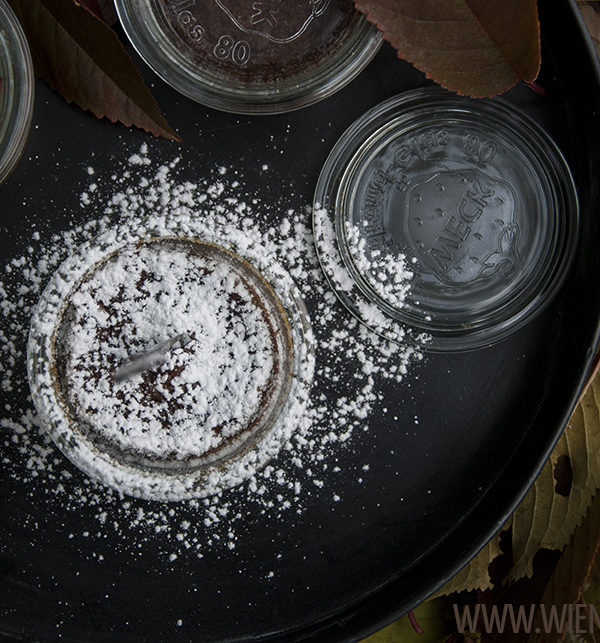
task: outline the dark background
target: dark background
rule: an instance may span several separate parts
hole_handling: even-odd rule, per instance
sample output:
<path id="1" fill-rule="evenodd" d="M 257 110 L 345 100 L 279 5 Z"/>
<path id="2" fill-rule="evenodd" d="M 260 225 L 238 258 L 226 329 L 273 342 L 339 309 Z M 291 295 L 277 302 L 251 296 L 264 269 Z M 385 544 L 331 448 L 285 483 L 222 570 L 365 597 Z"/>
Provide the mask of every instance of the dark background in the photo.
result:
<path id="1" fill-rule="evenodd" d="M 430 355 L 403 384 L 385 389 L 385 401 L 370 420 L 371 431 L 353 437 L 353 447 L 339 452 L 341 500 L 334 508 L 316 494 L 307 499 L 305 513 L 295 521 L 264 522 L 258 514 L 245 517 L 245 535 L 231 554 L 208 552 L 203 559 L 181 557 L 166 564 L 155 539 L 142 540 L 138 558 L 110 538 L 67 539 L 67 534 L 84 532 L 94 510 L 68 511 L 58 502 L 34 501 L 21 485 L 0 469 L 0 634 L 24 640 L 123 641 L 217 641 L 319 638 L 324 641 L 358 639 L 414 606 L 452 575 L 499 528 L 537 473 L 568 417 L 588 368 L 598 336 L 600 264 L 598 217 L 599 106 L 598 76 L 573 3 L 548 0 L 540 3 L 543 41 L 543 67 L 539 82 L 551 95 L 544 99 L 522 84 L 504 96 L 547 129 L 568 159 L 578 188 L 583 229 L 574 265 L 558 297 L 542 316 L 497 346 L 459 355 Z M 264 117 L 238 116 L 216 112 L 187 100 L 159 80 L 134 56 L 170 122 L 184 139 L 181 146 L 80 113 L 38 81 L 33 125 L 23 160 L 0 191 L 0 255 L 4 262 L 23 253 L 34 223 L 62 231 L 83 217 L 78 203 L 88 164 L 103 174 L 146 142 L 153 158 L 168 161 L 178 153 L 195 160 L 191 171 L 201 178 L 221 165 L 243 169 L 244 181 L 266 201 L 284 195 L 291 208 L 309 204 L 319 171 L 336 139 L 361 114 L 384 99 L 429 82 L 385 45 L 371 65 L 351 85 L 319 104 L 292 114 Z M 356 473 L 366 461 L 373 464 L 362 485 L 356 484 Z"/>

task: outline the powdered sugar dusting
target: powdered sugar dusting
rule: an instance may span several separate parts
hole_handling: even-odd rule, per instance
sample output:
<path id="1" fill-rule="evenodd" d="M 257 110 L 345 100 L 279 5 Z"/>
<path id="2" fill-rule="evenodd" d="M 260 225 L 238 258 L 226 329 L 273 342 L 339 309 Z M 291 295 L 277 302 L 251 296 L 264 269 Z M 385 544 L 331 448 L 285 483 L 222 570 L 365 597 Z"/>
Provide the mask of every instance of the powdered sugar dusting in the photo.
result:
<path id="1" fill-rule="evenodd" d="M 415 272 L 409 267 L 409 259 L 402 253 L 395 253 L 369 248 L 364 232 L 360 227 L 345 220 L 342 227 L 345 243 L 338 240 L 334 222 L 335 214 L 316 203 L 313 215 L 313 220 L 318 254 L 323 270 L 343 304 L 364 323 L 377 333 L 394 342 L 411 344 L 420 347 L 430 342 L 431 338 L 426 333 L 416 332 L 399 321 L 397 315 L 388 315 L 381 306 L 382 301 L 387 308 L 392 307 L 396 313 L 404 308 Z M 370 292 L 367 297 L 359 284 L 354 273 L 358 274 Z M 339 245 L 344 245 L 349 257 L 346 262 Z M 353 270 L 349 270 L 348 263 L 353 263 Z M 410 258 L 410 265 L 414 264 L 416 259 Z"/>
<path id="2" fill-rule="evenodd" d="M 219 262 L 216 257 L 191 252 L 185 247 L 153 243 L 140 247 L 128 247 L 96 270 L 71 297 L 68 330 L 61 346 L 66 358 L 64 387 L 71 406 L 79 409 L 79 420 L 122 449 L 131 449 L 148 457 L 184 458 L 203 455 L 215 449 L 247 427 L 261 412 L 261 405 L 268 402 L 260 392 L 272 388 L 273 369 L 280 368 L 268 320 L 263 310 L 253 304 L 254 292 L 229 263 Z M 188 346 L 171 352 L 162 366 L 116 383 L 111 376 L 116 367 L 130 356 L 181 333 L 188 333 L 192 340 Z"/>
<path id="3" fill-rule="evenodd" d="M 406 256 L 401 253 L 395 255 L 378 249 L 368 249 L 366 239 L 358 226 L 345 221 L 345 231 L 349 250 L 358 272 L 367 279 L 370 286 L 382 299 L 396 308 L 401 309 L 410 290 L 410 285 L 414 275 L 408 267 Z"/>
<path id="4" fill-rule="evenodd" d="M 421 359 L 418 349 L 392 344 L 366 328 L 339 306 L 323 275 L 314 249 L 310 210 L 282 212 L 278 226 L 260 214 L 269 206 L 244 195 L 239 178 L 229 181 L 227 172 L 218 171 L 214 180 L 192 183 L 177 178 L 177 160 L 157 168 L 143 148 L 121 171 L 116 171 L 113 180 L 88 171 L 99 188 L 93 191 L 86 187 L 87 198 L 80 204 L 93 218 L 88 222 L 47 239 L 31 240 L 33 252 L 9 261 L 0 284 L 0 307 L 4 315 L 0 375 L 4 389 L 15 392 L 14 400 L 26 398 L 23 364 L 30 315 L 47 281 L 66 256 L 95 235 L 109 232 L 115 222 L 130 223 L 137 217 L 156 230 L 167 229 L 172 216 L 201 222 L 207 235 L 213 230 L 225 231 L 242 253 L 259 246 L 266 262 L 282 263 L 286 273 L 293 279 L 309 309 L 317 352 L 312 393 L 295 425 L 269 463 L 246 463 L 246 474 L 235 489 L 220 488 L 218 476 L 209 482 L 213 493 L 203 498 L 168 504 L 126 499 L 75 470 L 49 439 L 31 405 L 12 403 L 5 407 L 2 420 L 3 466 L 18 484 L 25 485 L 33 497 L 61 505 L 67 511 L 91 510 L 95 518 L 94 532 L 115 532 L 122 536 L 122 546 L 136 556 L 138 540 L 157 539 L 167 561 L 186 555 L 203 556 L 207 550 L 235 551 L 236 543 L 244 535 L 244 520 L 249 510 L 267 523 L 282 519 L 301 520 L 306 498 L 317 494 L 321 502 L 335 506 L 343 493 L 336 483 L 336 455 L 352 444 L 356 431 L 368 431 L 370 413 L 383 397 L 382 389 L 386 381 L 400 382 L 414 361 Z M 319 239 L 321 249 L 327 249 L 327 240 Z"/>

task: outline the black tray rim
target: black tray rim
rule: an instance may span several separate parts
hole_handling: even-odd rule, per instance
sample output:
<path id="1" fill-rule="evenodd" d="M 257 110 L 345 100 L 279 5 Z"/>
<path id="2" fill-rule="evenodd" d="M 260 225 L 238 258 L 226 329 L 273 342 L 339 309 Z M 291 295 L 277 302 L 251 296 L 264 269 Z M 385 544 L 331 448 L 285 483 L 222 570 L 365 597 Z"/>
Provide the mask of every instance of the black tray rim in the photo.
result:
<path id="1" fill-rule="evenodd" d="M 427 598 L 457 573 L 495 535 L 515 509 L 536 479 L 563 431 L 585 385 L 593 369 L 594 349 L 590 348 L 587 361 L 581 365 L 578 381 L 574 383 L 570 403 L 556 423 L 556 429 L 547 433 L 548 438 L 538 453 L 534 467 L 530 468 L 528 476 L 521 480 L 516 493 L 511 494 L 512 501 L 505 507 L 507 494 L 503 494 L 505 511 L 494 520 L 489 520 L 479 532 L 477 542 L 463 543 L 462 554 L 445 567 L 442 572 L 431 577 L 428 582 L 421 582 L 414 592 L 402 595 L 397 592 L 406 581 L 403 577 L 403 570 L 397 570 L 393 578 L 350 606 L 330 613 L 312 623 L 262 634 L 258 638 L 242 639 L 246 641 L 285 641 L 285 643 L 297 641 L 323 641 L 327 643 L 359 641 L 404 615 Z M 570 11 L 581 37 L 594 73 L 596 83 L 600 86 L 600 62 L 585 23 L 577 6 L 577 0 L 567 0 L 567 11 Z M 443 544 L 461 540 L 456 533 L 462 524 L 477 510 L 480 505 L 494 495 L 497 485 L 492 485 L 472 508 L 471 512 L 462 518 L 447 536 Z M 27 636 L 25 631 L 0 628 L 0 638 L 13 634 L 18 637 Z M 600 343 L 600 316 L 596 321 L 592 347 L 597 348 Z M 430 551 L 422 554 L 417 561 L 429 557 Z M 505 471 L 514 463 L 509 461 Z M 237 638 L 228 641 L 241 641 Z"/>
<path id="2" fill-rule="evenodd" d="M 489 522 L 480 532 L 475 544 L 463 545 L 463 555 L 457 558 L 438 575 L 426 583 L 422 583 L 419 590 L 407 596 L 400 596 L 398 591 L 405 580 L 401 580 L 401 570 L 393 580 L 378 588 L 352 606 L 324 617 L 319 622 L 293 630 L 275 632 L 255 640 L 268 641 L 282 640 L 289 641 L 357 642 L 387 626 L 425 601 L 466 565 L 495 536 L 515 510 L 537 478 L 563 432 L 594 369 L 594 358 L 600 346 L 600 316 L 596 321 L 592 345 L 587 361 L 582 366 L 579 378 L 573 390 L 568 407 L 557 422 L 555 431 L 551 432 L 529 473 L 511 496 L 511 500 L 496 520 Z M 581 37 L 595 76 L 596 84 L 600 86 L 600 60 L 576 0 L 567 0 L 567 4 Z M 472 515 L 483 502 L 490 501 L 496 491 L 497 484 L 487 489 L 472 508 L 471 512 L 457 523 L 444 541 L 445 546 L 457 539 L 458 528 Z M 507 472 L 514 463 L 514 456 L 502 472 L 505 477 Z M 387 607 L 390 597 L 397 597 L 394 607 Z M 430 552 L 424 552 L 418 560 L 427 557 Z"/>

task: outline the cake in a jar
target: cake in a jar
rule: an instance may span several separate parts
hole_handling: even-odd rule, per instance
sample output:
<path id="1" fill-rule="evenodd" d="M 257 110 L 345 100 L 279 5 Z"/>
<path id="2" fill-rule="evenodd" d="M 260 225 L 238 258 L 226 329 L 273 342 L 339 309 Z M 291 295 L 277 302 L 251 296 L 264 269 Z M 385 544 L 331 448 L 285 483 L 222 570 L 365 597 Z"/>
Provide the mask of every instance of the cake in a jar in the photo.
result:
<path id="1" fill-rule="evenodd" d="M 198 240 L 162 237 L 145 240 L 122 248 L 102 260 L 82 278 L 66 299 L 54 341 L 57 395 L 65 413 L 95 447 L 118 461 L 168 473 L 176 473 L 219 463 L 251 446 L 274 421 L 289 392 L 293 359 L 290 329 L 284 309 L 272 288 L 249 263 L 223 247 Z M 178 336 L 186 336 L 186 342 L 176 343 L 164 353 L 164 361 L 122 379 L 114 376 L 129 361 Z"/>
<path id="2" fill-rule="evenodd" d="M 122 26 L 135 48 L 155 72 L 182 94 L 216 109 L 245 114 L 284 112 L 308 106 L 338 91 L 358 75 L 375 55 L 382 41 L 381 34 L 354 5 L 353 0 L 268 0 L 257 2 L 250 0 L 153 0 L 147 3 L 136 0 L 115 0 Z"/>

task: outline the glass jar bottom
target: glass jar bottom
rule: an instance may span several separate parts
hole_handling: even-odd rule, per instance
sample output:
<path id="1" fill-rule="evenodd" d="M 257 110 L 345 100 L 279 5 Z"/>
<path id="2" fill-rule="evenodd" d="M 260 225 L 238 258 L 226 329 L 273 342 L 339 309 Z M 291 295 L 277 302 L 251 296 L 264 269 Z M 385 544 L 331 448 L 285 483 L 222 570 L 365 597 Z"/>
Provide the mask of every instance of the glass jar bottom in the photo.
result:
<path id="1" fill-rule="evenodd" d="M 324 98 L 350 82 L 368 63 L 379 49 L 381 37 L 377 29 L 360 14 L 349 0 L 303 0 L 293 3 L 277 1 L 248 3 L 237 0 L 216 0 L 200 3 L 195 0 L 154 0 L 148 3 L 137 0 L 117 0 L 117 10 L 126 33 L 140 54 L 155 72 L 184 95 L 213 108 L 238 113 L 279 113 L 304 107 Z"/>

